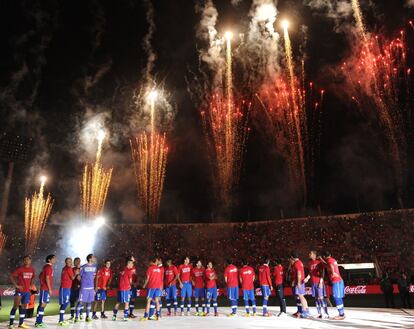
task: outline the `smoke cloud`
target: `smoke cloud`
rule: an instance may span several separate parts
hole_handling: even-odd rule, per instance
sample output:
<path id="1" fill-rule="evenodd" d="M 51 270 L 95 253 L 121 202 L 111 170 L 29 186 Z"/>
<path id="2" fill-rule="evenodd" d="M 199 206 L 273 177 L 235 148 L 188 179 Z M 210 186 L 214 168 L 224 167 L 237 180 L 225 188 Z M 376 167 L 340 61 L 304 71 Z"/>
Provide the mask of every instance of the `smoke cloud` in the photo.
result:
<path id="1" fill-rule="evenodd" d="M 249 13 L 250 21 L 247 34 L 240 34 L 238 40 L 239 44 L 233 51 L 233 60 L 243 68 L 236 71 L 242 73 L 243 88 L 249 87 L 250 90 L 258 87 L 263 80 L 274 76 L 280 70 L 279 65 L 279 36 L 274 27 L 278 13 L 276 6 L 277 0 L 253 0 Z M 191 94 L 200 93 L 201 97 L 222 86 L 225 67 L 225 42 L 224 38 L 219 36 L 216 27 L 218 20 L 218 12 L 212 0 L 205 0 L 207 1 L 197 3 L 195 9 L 200 16 L 200 21 L 196 33 L 197 37 L 201 43 L 199 54 L 200 64 L 198 77 L 195 77 L 195 82 L 199 85 L 201 90 L 193 91 L 197 88 L 192 85 Z M 208 70 L 205 70 L 203 64 L 206 64 Z M 234 83 L 237 85 L 236 78 Z"/>
<path id="2" fill-rule="evenodd" d="M 169 102 L 170 95 L 163 87 L 163 82 L 157 82 L 154 73 L 155 62 L 157 58 L 156 50 L 153 47 L 152 42 L 156 29 L 153 3 L 149 0 L 145 0 L 146 14 L 146 18 L 148 29 L 143 41 L 142 46 L 147 56 L 147 61 L 142 73 L 143 78 L 133 98 L 134 104 L 134 110 L 129 119 L 129 128 L 133 135 L 139 132 L 150 130 L 150 108 L 149 95 L 155 89 L 157 93 L 156 102 L 156 110 L 155 123 L 158 130 L 165 132 L 172 130 L 172 122 L 176 113 L 174 106 Z"/>
<path id="3" fill-rule="evenodd" d="M 304 0 L 304 4 L 310 7 L 320 13 L 331 19 L 335 21 L 335 31 L 339 33 L 349 31 L 355 29 L 353 25 L 349 23 L 349 18 L 353 17 L 353 13 L 351 1 L 345 0 Z"/>
<path id="4" fill-rule="evenodd" d="M 231 4 L 234 6 L 238 6 L 243 0 L 231 0 Z"/>
<path id="5" fill-rule="evenodd" d="M 145 84 L 150 89 L 154 88 L 153 71 L 155 63 L 157 57 L 156 53 L 153 48 L 152 44 L 152 40 L 156 29 L 154 14 L 154 8 L 152 2 L 149 0 L 145 0 L 146 12 L 146 19 L 148 26 L 148 30 L 143 40 L 143 48 L 147 55 L 147 62 L 143 72 Z"/>
<path id="6" fill-rule="evenodd" d="M 218 18 L 218 12 L 212 0 L 207 0 L 204 4 L 196 3 L 195 11 L 201 15 L 201 19 L 197 31 L 197 37 L 204 43 L 200 51 L 200 61 L 208 65 L 209 71 L 213 74 L 211 86 L 216 87 L 221 84 L 224 72 L 225 64 L 225 60 L 223 54 L 223 50 L 224 42 L 223 38 L 218 37 L 218 33 L 216 29 L 216 26 Z"/>
<path id="7" fill-rule="evenodd" d="M 25 180 L 22 186 L 25 194 L 35 179 L 45 168 L 49 159 L 49 154 L 46 140 L 43 133 L 45 121 L 38 111 L 36 103 L 39 89 L 42 83 L 43 69 L 47 63 L 46 52 L 53 38 L 58 23 L 59 13 L 58 3 L 44 4 L 41 0 L 32 2 L 25 2 L 21 4 L 29 29 L 16 38 L 13 46 L 14 61 L 13 66 L 18 68 L 10 74 L 9 82 L 0 90 L 0 106 L 2 114 L 2 125 L 4 129 L 19 134 L 21 126 L 30 127 L 22 132 L 25 136 L 33 139 L 33 151 L 34 156 L 28 169 L 24 174 Z"/>
<path id="8" fill-rule="evenodd" d="M 10 81 L 8 85 L 2 88 L 0 95 L 0 102 L 3 108 L 5 107 L 9 110 L 5 112 L 3 118 L 8 118 L 9 124 L 14 124 L 15 122 L 30 119 L 40 119 L 35 115 L 28 118 L 28 112 L 34 111 L 33 107 L 36 100 L 39 87 L 42 81 L 42 69 L 47 63 L 45 52 L 51 41 L 57 25 L 58 13 L 58 8 L 56 5 L 49 8 L 42 8 L 41 3 L 38 1 L 33 3 L 24 3 L 22 9 L 27 13 L 26 18 L 31 24 L 31 28 L 16 39 L 13 49 L 15 63 L 18 69 L 11 73 Z M 30 87 L 22 95 L 21 88 L 23 82 L 30 83 Z M 41 39 L 37 42 L 39 35 Z"/>
<path id="9" fill-rule="evenodd" d="M 278 1 L 268 0 L 254 0 L 249 13 L 251 19 L 247 36 L 247 42 L 243 45 L 247 54 L 243 56 L 239 56 L 241 61 L 245 63 L 247 75 L 246 78 L 250 86 L 254 88 L 265 79 L 274 77 L 279 71 L 279 35 L 274 28 L 278 12 L 276 6 Z M 250 73 L 255 71 L 255 75 Z"/>

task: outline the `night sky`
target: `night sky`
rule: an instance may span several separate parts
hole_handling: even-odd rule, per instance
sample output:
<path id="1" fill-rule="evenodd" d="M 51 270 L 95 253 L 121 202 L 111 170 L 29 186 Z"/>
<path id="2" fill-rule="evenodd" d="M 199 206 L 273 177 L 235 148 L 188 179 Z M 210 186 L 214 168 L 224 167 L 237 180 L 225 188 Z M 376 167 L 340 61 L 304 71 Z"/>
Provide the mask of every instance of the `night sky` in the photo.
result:
<path id="1" fill-rule="evenodd" d="M 144 1 L 123 0 L 115 1 L 1 1 L 0 104 L 0 133 L 16 134 L 33 139 L 28 160 L 16 164 L 7 219 L 23 221 L 23 198 L 37 187 L 36 179 L 40 173 L 47 173 L 49 180 L 47 187 L 56 199 L 52 221 L 70 219 L 79 207 L 79 179 L 84 161 L 93 159 L 80 143 L 79 134 L 86 121 L 97 114 L 104 119 L 111 136 L 104 150 L 104 165 L 115 167 L 105 212 L 112 221 L 142 222 L 142 213 L 138 208 L 128 139 L 137 133 L 133 95 L 141 85 L 148 55 L 142 44 L 148 29 L 146 14 L 149 5 Z M 251 129 L 239 186 L 235 193 L 236 204 L 231 215 L 221 220 L 255 220 L 280 218 L 282 209 L 284 216 L 298 216 L 316 214 L 319 205 L 323 214 L 331 214 L 388 209 L 398 207 L 391 165 L 380 129 L 371 114 L 362 115 L 344 95 L 344 85 L 335 79 L 335 70 L 350 54 L 352 42 L 348 32 L 354 21 L 352 15 L 311 7 L 324 1 L 285 1 L 278 0 L 278 17 L 288 16 L 292 22 L 291 36 L 296 56 L 302 43 L 301 26 L 307 26 L 306 61 L 307 78 L 326 91 L 322 117 L 320 153 L 310 199 L 306 207 L 300 206 L 287 191 L 287 176 L 283 158 L 276 152 L 269 137 L 253 116 L 249 124 Z M 153 72 L 156 81 L 168 92 L 175 113 L 168 134 L 169 152 L 165 185 L 159 217 L 159 222 L 189 222 L 217 220 L 208 158 L 197 102 L 190 95 L 192 73 L 198 69 L 198 50 L 202 46 L 195 33 L 201 16 L 195 10 L 196 1 L 191 0 L 155 0 L 153 4 L 156 29 L 151 41 L 152 47 L 157 56 Z M 414 33 L 407 23 L 414 15 L 414 6 L 410 8 L 407 1 L 362 1 L 368 30 L 394 38 L 402 27 L 408 30 L 408 46 L 413 47 Z M 222 0 L 214 2 L 219 13 L 218 32 L 230 28 L 244 33 L 248 29 L 250 1 L 241 1 L 237 4 Z M 404 207 L 414 207 L 413 175 L 409 175 L 404 200 Z M 3 186 L 7 168 L 7 159 L 1 159 L 0 186 Z M 325 1 L 339 5 L 350 1 Z M 409 63 L 413 63 L 413 52 L 409 52 Z M 274 27 L 281 34 L 278 21 Z M 412 168 L 412 152 L 408 156 Z M 253 104 L 253 112 L 259 108 Z"/>

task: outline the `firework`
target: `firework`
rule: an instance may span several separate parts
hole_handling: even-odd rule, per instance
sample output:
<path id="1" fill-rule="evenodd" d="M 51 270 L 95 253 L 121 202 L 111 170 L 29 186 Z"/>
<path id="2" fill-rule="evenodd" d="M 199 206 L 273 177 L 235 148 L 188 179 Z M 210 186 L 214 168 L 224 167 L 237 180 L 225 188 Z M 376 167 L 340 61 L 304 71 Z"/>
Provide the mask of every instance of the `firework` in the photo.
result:
<path id="1" fill-rule="evenodd" d="M 358 32 L 359 40 L 350 59 L 342 65 L 342 71 L 348 84 L 348 89 L 351 93 L 353 101 L 359 106 L 361 110 L 373 109 L 386 139 L 392 161 L 399 201 L 401 206 L 404 192 L 406 188 L 406 181 L 407 169 L 406 156 L 408 140 L 408 125 L 413 107 L 412 98 L 411 70 L 407 64 L 407 53 L 403 30 L 399 37 L 387 42 L 380 36 L 369 35 L 366 31 L 358 1 L 352 1 Z"/>
<path id="2" fill-rule="evenodd" d="M 302 195 L 303 203 L 307 203 L 307 197 L 315 172 L 315 161 L 318 157 L 321 107 L 324 91 L 321 91 L 319 95 L 315 95 L 312 82 L 305 86 L 305 76 L 304 61 L 302 61 L 301 74 L 297 75 L 288 31 L 289 23 L 286 19 L 282 23 L 284 34 L 285 57 L 287 74 L 280 74 L 270 82 L 266 81 L 257 96 L 266 113 L 267 121 L 270 125 L 270 129 L 281 154 L 287 159 L 291 189 Z"/>
<path id="3" fill-rule="evenodd" d="M 46 180 L 46 177 L 42 176 L 40 188 L 38 193 L 35 192 L 31 197 L 25 199 L 25 233 L 26 249 L 26 253 L 31 254 L 34 252 L 38 245 L 41 236 L 44 230 L 46 223 L 51 211 L 54 201 L 49 193 L 46 198 L 44 195 L 44 188 Z"/>
<path id="4" fill-rule="evenodd" d="M 358 32 L 362 37 L 364 40 L 365 42 L 366 38 L 366 30 L 364 22 L 363 16 L 360 5 L 359 0 L 352 0 L 351 4 L 355 19 Z"/>
<path id="5" fill-rule="evenodd" d="M 292 121 L 296 135 L 296 141 L 298 153 L 298 162 L 300 173 L 300 178 L 303 184 L 303 188 L 304 200 L 308 199 L 306 193 L 307 193 L 306 180 L 304 158 L 304 151 L 302 133 L 307 133 L 302 131 L 307 126 L 303 124 L 304 118 L 303 113 L 303 108 L 298 108 L 301 106 L 302 100 L 300 99 L 301 95 L 297 90 L 298 86 L 298 82 L 295 76 L 294 69 L 292 50 L 290 38 L 288 30 L 289 24 L 287 20 L 282 21 L 282 25 L 284 32 L 284 38 L 285 50 L 286 62 L 288 67 L 290 86 L 290 95 L 292 106 L 292 115 L 293 119 Z"/>
<path id="6" fill-rule="evenodd" d="M 85 165 L 82 178 L 80 185 L 81 199 L 81 212 L 84 218 L 89 219 L 94 219 L 102 214 L 106 199 L 112 175 L 112 168 L 108 169 L 103 168 L 101 162 L 102 150 L 102 146 L 105 135 L 104 131 L 99 131 L 97 135 L 98 146 L 97 149 L 95 163 Z"/>
<path id="7" fill-rule="evenodd" d="M 226 43 L 226 63 L 225 86 L 224 92 L 219 89 L 209 98 L 207 107 L 202 109 L 201 113 L 211 161 L 213 170 L 213 175 L 217 199 L 221 204 L 224 211 L 230 210 L 231 202 L 231 195 L 233 190 L 239 179 L 241 164 L 248 132 L 247 123 L 247 114 L 250 107 L 249 103 L 235 99 L 233 90 L 232 63 L 232 52 L 231 47 L 232 33 L 228 31 L 225 35 Z"/>
<path id="8" fill-rule="evenodd" d="M 4 250 L 7 240 L 7 235 L 3 233 L 2 229 L 2 225 L 0 223 L 0 255 L 1 255 L 3 250 Z"/>
<path id="9" fill-rule="evenodd" d="M 155 103 L 158 93 L 154 90 L 149 93 L 150 111 L 150 124 L 151 130 L 149 134 L 144 132 L 130 142 L 138 193 L 138 199 L 145 212 L 147 218 L 153 222 L 157 220 L 164 182 L 168 149 L 166 145 L 166 138 L 165 134 L 159 134 L 156 129 L 155 120 Z"/>

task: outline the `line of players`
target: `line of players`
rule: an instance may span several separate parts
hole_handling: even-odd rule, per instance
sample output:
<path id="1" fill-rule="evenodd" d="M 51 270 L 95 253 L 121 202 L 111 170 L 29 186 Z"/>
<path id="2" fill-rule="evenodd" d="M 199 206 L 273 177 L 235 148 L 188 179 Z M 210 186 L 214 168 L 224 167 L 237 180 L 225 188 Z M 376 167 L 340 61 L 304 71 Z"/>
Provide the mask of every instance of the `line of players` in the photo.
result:
<path id="1" fill-rule="evenodd" d="M 212 304 L 214 311 L 214 315 L 218 317 L 217 288 L 216 281 L 218 277 L 211 261 L 207 263 L 207 268 L 203 267 L 200 259 L 193 268 L 189 257 L 185 257 L 183 264 L 176 267 L 169 258 L 164 267 L 160 258 L 152 259 L 147 270 L 143 288 L 147 290 L 147 302 L 142 321 L 157 320 L 161 317 L 162 295 L 164 289 L 168 315 L 177 315 L 180 308 L 180 315 L 191 315 L 191 301 L 194 296 L 196 316 L 209 316 Z M 110 261 L 106 260 L 98 271 L 95 256 L 91 254 L 87 256 L 87 263 L 81 266 L 80 258 L 66 258 L 61 274 L 61 283 L 59 291 L 59 300 L 60 308 L 58 325 L 63 326 L 81 321 L 85 307 L 86 323 L 98 318 L 96 306 L 101 305 L 100 317 L 105 319 L 105 303 L 113 275 Z M 304 318 L 311 317 L 305 295 L 305 284 L 310 280 L 312 284 L 312 292 L 318 313 L 318 318 L 329 318 L 325 297 L 326 291 L 323 272 L 327 271 L 332 285 L 332 295 L 339 313 L 334 319 L 340 320 L 345 318 L 343 302 L 344 292 L 344 283 L 340 275 L 337 262 L 327 251 L 319 258 L 314 250 L 309 253 L 308 273 L 306 277 L 304 266 L 296 252 L 291 252 L 289 269 L 291 286 L 297 302 L 297 312 L 292 316 Z M 244 260 L 241 268 L 237 267 L 228 259 L 224 274 L 231 311 L 229 316 L 236 316 L 237 310 L 240 284 L 246 311 L 245 316 L 256 315 L 256 305 L 254 283 L 256 279 L 255 270 Z M 30 289 L 35 280 L 35 271 L 31 265 L 31 256 L 25 256 L 21 267 L 17 268 L 9 277 L 16 289 L 14 303 L 10 313 L 9 329 L 13 327 L 16 312 L 19 308 L 19 328 L 29 328 L 24 322 L 27 305 L 32 293 Z M 129 256 L 126 260 L 124 269 L 119 273 L 117 299 L 113 312 L 112 320 L 116 321 L 119 307 L 122 303 L 124 307 L 123 321 L 134 318 L 134 307 L 137 294 L 137 280 L 134 256 Z M 286 271 L 278 259 L 273 270 L 273 281 L 271 277 L 270 260 L 266 259 L 257 271 L 263 299 L 263 316 L 269 316 L 268 307 L 269 298 L 274 289 L 279 300 L 280 308 L 279 316 L 286 316 L 286 306 L 283 283 Z M 49 255 L 39 276 L 40 282 L 39 304 L 37 311 L 35 326 L 41 328 L 46 327 L 43 318 L 45 309 L 50 300 L 53 283 L 53 267 L 57 261 L 55 255 Z M 65 309 L 70 305 L 71 315 L 69 321 L 64 320 Z M 177 282 L 180 288 L 180 307 L 178 306 Z"/>

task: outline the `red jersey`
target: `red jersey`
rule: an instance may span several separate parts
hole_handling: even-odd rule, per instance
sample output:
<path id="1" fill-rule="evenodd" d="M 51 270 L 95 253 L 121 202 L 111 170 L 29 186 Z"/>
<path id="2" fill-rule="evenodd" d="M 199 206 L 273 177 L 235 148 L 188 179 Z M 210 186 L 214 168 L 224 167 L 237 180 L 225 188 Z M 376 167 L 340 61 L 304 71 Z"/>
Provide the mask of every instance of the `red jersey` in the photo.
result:
<path id="1" fill-rule="evenodd" d="M 178 273 L 178 270 L 176 266 L 174 265 L 170 265 L 172 266 L 166 267 L 165 272 L 165 286 L 175 286 L 176 284 L 176 277 Z"/>
<path id="2" fill-rule="evenodd" d="M 151 265 L 147 270 L 146 274 L 148 278 L 147 288 L 150 289 L 162 289 L 163 287 L 163 276 L 164 272 L 163 268 L 160 267 L 156 265 Z"/>
<path id="3" fill-rule="evenodd" d="M 35 271 L 33 267 L 29 266 L 30 267 L 22 266 L 18 268 L 11 274 L 15 279 L 17 284 L 18 285 L 22 287 L 22 289 L 17 289 L 18 292 L 30 292 L 31 283 L 35 276 Z"/>
<path id="4" fill-rule="evenodd" d="M 212 268 L 207 268 L 205 271 L 205 284 L 207 289 L 210 288 L 215 288 L 217 287 L 216 282 L 216 275 L 217 277 L 215 270 Z"/>
<path id="5" fill-rule="evenodd" d="M 242 283 L 242 289 L 245 290 L 253 290 L 254 288 L 254 284 L 253 284 L 255 276 L 255 273 L 253 268 L 249 266 L 245 265 L 247 266 L 243 266 L 240 270 L 240 279 Z"/>
<path id="6" fill-rule="evenodd" d="M 319 284 L 321 279 L 323 278 L 323 263 L 319 260 L 315 259 L 317 260 L 310 260 L 308 263 L 309 274 L 311 277 L 311 282 L 314 284 Z"/>
<path id="7" fill-rule="evenodd" d="M 224 276 L 227 280 L 227 287 L 229 288 L 238 287 L 238 271 L 237 267 L 231 264 L 225 268 L 224 275 Z"/>
<path id="8" fill-rule="evenodd" d="M 159 289 L 163 289 L 164 287 L 163 282 L 165 274 L 165 268 L 163 266 L 159 266 L 161 273 L 161 288 Z"/>
<path id="9" fill-rule="evenodd" d="M 132 270 L 125 267 L 123 271 L 119 273 L 118 289 L 121 291 L 126 291 L 131 289 L 131 284 L 133 272 Z"/>
<path id="10" fill-rule="evenodd" d="M 334 258 L 330 257 L 326 259 L 327 264 L 326 267 L 327 267 L 330 280 L 332 283 L 336 283 L 342 281 L 342 278 L 340 274 L 339 269 L 337 262 Z M 333 266 L 333 271 L 332 271 L 331 267 L 331 263 Z M 335 273 L 335 277 L 334 275 Z"/>
<path id="11" fill-rule="evenodd" d="M 284 280 L 284 269 L 282 265 L 281 264 L 274 266 L 273 274 L 274 280 L 276 285 L 282 285 Z"/>
<path id="12" fill-rule="evenodd" d="M 46 277 L 49 277 L 50 287 L 53 287 L 53 268 L 51 264 L 47 263 L 48 264 L 45 264 L 39 276 L 40 282 L 40 290 L 48 290 L 48 287 L 46 281 Z"/>
<path id="13" fill-rule="evenodd" d="M 79 289 L 80 287 L 80 276 L 78 273 L 75 277 L 75 278 L 72 282 L 72 289 Z M 77 267 L 73 267 L 74 274 L 75 272 L 80 270 L 81 269 Z"/>
<path id="14" fill-rule="evenodd" d="M 67 289 L 72 287 L 72 278 L 75 276 L 73 268 L 69 266 L 65 266 L 62 270 L 61 275 L 61 288 Z"/>
<path id="15" fill-rule="evenodd" d="M 102 267 L 102 268 L 98 270 L 97 275 L 97 289 L 105 289 L 106 291 L 109 282 L 112 278 L 113 274 L 111 269 L 106 267 Z"/>
<path id="16" fill-rule="evenodd" d="M 285 274 L 285 270 L 281 264 L 277 265 L 273 268 L 273 277 L 275 281 L 275 285 L 278 285 L 276 286 L 283 284 L 283 279 Z"/>
<path id="17" fill-rule="evenodd" d="M 191 280 L 191 276 L 192 266 L 191 264 L 187 265 L 181 264 L 179 267 L 180 278 L 181 282 L 190 282 Z"/>
<path id="18" fill-rule="evenodd" d="M 259 282 L 261 286 L 272 286 L 272 283 L 270 273 L 270 269 L 268 264 L 264 264 L 259 267 Z"/>
<path id="19" fill-rule="evenodd" d="M 204 288 L 204 278 L 205 270 L 202 266 L 201 268 L 196 267 L 192 269 L 192 278 L 194 282 L 194 288 Z"/>
<path id="20" fill-rule="evenodd" d="M 138 278 L 136 274 L 136 268 L 135 266 L 130 269 L 128 270 L 131 272 L 132 278 L 132 285 L 136 285 L 138 281 Z"/>
<path id="21" fill-rule="evenodd" d="M 291 268 L 291 274 L 292 274 L 291 278 L 293 283 L 298 284 L 297 280 L 298 274 L 299 272 L 301 275 L 301 280 L 300 284 L 302 284 L 305 278 L 304 271 L 304 267 L 302 261 L 301 262 L 298 258 L 293 264 Z"/>

